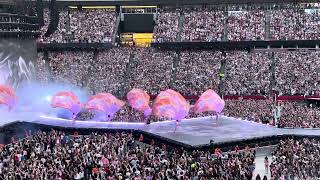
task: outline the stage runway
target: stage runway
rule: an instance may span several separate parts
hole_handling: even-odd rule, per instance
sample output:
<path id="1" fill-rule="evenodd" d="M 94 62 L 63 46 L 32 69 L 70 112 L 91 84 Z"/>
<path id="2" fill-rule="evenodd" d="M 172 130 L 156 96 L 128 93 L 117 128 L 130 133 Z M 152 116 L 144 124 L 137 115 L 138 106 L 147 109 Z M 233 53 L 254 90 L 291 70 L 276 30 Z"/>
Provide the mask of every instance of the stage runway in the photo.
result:
<path id="1" fill-rule="evenodd" d="M 217 123 L 214 117 L 207 117 L 182 120 L 175 132 L 175 121 L 170 121 L 156 122 L 149 125 L 142 123 L 112 122 L 103 122 L 81 121 L 74 121 L 44 116 L 41 116 L 32 120 L 19 120 L 21 121 L 54 126 L 80 128 L 112 129 L 118 129 L 141 130 L 150 133 L 191 146 L 199 146 L 209 144 L 210 140 L 214 140 L 214 143 L 223 143 L 233 141 L 240 141 L 246 139 L 250 139 L 278 135 L 284 135 L 288 134 L 293 135 L 320 135 L 320 129 L 284 129 L 258 123 L 222 116 L 220 117 Z M 6 124 L 11 122 L 13 121 L 6 121 Z M 2 120 L 1 124 L 4 125 Z"/>

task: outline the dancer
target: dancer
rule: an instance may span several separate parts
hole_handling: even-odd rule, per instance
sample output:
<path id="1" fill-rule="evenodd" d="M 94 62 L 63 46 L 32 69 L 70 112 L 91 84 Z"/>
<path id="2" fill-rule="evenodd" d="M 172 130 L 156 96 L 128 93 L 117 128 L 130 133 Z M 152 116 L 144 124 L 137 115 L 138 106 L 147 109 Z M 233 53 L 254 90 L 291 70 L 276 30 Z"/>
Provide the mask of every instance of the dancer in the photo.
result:
<path id="1" fill-rule="evenodd" d="M 266 155 L 264 162 L 265 166 L 265 170 L 266 174 L 268 174 L 268 170 L 269 164 L 268 158 Z"/>
<path id="2" fill-rule="evenodd" d="M 218 112 L 214 113 L 216 114 L 216 123 L 218 126 L 219 113 Z"/>
<path id="3" fill-rule="evenodd" d="M 179 126 L 180 128 L 180 120 L 176 120 L 175 123 L 175 127 L 174 134 Z"/>

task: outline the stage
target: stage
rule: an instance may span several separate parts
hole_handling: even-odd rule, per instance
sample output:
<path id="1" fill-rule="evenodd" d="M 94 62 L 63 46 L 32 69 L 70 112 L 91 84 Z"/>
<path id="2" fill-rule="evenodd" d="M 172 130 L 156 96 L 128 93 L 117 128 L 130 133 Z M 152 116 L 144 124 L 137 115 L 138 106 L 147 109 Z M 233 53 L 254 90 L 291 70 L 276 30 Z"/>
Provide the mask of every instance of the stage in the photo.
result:
<path id="1" fill-rule="evenodd" d="M 220 116 L 217 123 L 215 117 L 207 117 L 182 120 L 175 132 L 175 121 L 165 121 L 152 123 L 148 125 L 141 123 L 113 122 L 74 121 L 46 116 L 40 116 L 32 120 L 24 120 L 20 119 L 20 122 L 26 122 L 44 125 L 74 128 L 107 129 L 115 129 L 138 130 L 153 134 L 176 142 L 190 146 L 199 146 L 209 144 L 211 139 L 215 143 L 227 143 L 233 141 L 247 140 L 280 135 L 320 135 L 320 129 L 284 129 L 248 121 L 222 116 Z M 3 120 L 1 126 L 5 126 L 5 124 L 15 122 L 13 121 L 6 121 L 4 125 Z"/>

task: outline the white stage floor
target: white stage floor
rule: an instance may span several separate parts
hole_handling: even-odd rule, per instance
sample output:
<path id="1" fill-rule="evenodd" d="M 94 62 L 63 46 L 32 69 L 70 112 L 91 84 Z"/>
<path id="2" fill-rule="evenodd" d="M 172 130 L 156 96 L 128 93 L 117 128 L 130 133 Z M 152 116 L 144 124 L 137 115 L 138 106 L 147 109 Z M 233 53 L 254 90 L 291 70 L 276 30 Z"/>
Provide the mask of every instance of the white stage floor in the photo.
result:
<path id="1" fill-rule="evenodd" d="M 208 117 L 182 120 L 179 126 L 175 132 L 175 121 L 170 121 L 156 122 L 149 125 L 142 123 L 111 122 L 74 121 L 43 116 L 41 116 L 37 118 L 33 118 L 33 120 L 24 120 L 19 118 L 19 121 L 62 127 L 85 128 L 108 129 L 123 129 L 140 130 L 157 135 L 182 143 L 193 146 L 196 146 L 208 144 L 210 140 L 214 140 L 214 143 L 221 143 L 269 136 L 290 134 L 291 135 L 320 135 L 320 129 L 282 129 L 267 125 L 221 116 L 217 125 L 215 118 Z M 15 121 L 12 120 L 8 121 L 1 121 L 0 126 L 4 126 L 4 125 Z"/>

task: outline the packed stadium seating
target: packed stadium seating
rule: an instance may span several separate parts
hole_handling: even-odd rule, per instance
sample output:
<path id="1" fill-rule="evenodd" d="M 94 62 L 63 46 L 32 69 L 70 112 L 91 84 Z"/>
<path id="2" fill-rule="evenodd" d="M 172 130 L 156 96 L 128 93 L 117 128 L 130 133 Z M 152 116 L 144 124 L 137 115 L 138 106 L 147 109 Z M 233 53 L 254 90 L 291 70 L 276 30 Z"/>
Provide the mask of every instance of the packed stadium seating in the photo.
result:
<path id="1" fill-rule="evenodd" d="M 44 36 L 45 33 L 50 20 L 49 19 L 49 13 L 48 9 L 44 9 L 44 25 L 42 28 L 42 34 L 38 41 L 39 42 L 47 43 L 50 42 L 64 43 L 69 42 L 112 42 L 112 35 L 115 27 L 116 21 L 117 16 L 114 9 L 95 9 L 91 10 L 61 9 L 59 13 L 59 20 L 58 29 L 49 37 Z"/>
<path id="2" fill-rule="evenodd" d="M 272 162 L 270 166 L 271 174 L 272 179 L 312 179 L 315 177 L 319 177 L 319 171 L 316 169 L 320 166 L 319 161 L 319 146 L 319 140 L 309 139 L 296 140 L 292 139 L 287 139 L 289 140 L 281 141 L 276 150 L 273 153 L 272 158 Z"/>
<path id="3" fill-rule="evenodd" d="M 239 100 L 226 100 L 225 115 L 232 117 L 236 117 L 251 121 L 268 124 L 272 124 L 273 123 L 272 110 L 272 101 L 270 100 L 245 100 L 241 99 Z"/>
<path id="4" fill-rule="evenodd" d="M 312 107 L 312 105 L 308 105 L 304 103 L 294 102 L 281 102 L 280 105 L 282 108 L 282 112 L 279 124 L 280 127 L 298 127 L 305 128 L 303 127 L 310 128 L 319 128 L 320 126 L 320 111 L 319 107 Z"/>
<path id="5" fill-rule="evenodd" d="M 211 178 L 220 179 L 227 179 L 234 178 L 250 180 L 254 166 L 253 162 L 255 157 L 255 152 L 249 149 L 244 152 L 239 152 L 224 154 L 217 150 L 214 154 L 207 151 L 199 151 L 189 152 L 177 149 L 167 150 L 163 144 L 161 149 L 154 145 L 145 144 L 134 139 L 132 135 L 127 133 L 78 135 L 69 135 L 61 131 L 53 130 L 49 132 L 38 131 L 33 135 L 15 143 L 10 144 L 2 148 L 0 155 L 0 178 L 5 179 L 106 179 L 162 179 L 166 178 L 179 179 L 192 179 L 196 178 L 203 179 Z"/>

